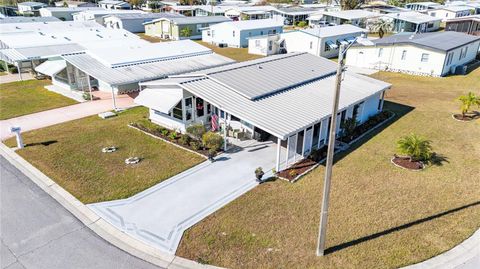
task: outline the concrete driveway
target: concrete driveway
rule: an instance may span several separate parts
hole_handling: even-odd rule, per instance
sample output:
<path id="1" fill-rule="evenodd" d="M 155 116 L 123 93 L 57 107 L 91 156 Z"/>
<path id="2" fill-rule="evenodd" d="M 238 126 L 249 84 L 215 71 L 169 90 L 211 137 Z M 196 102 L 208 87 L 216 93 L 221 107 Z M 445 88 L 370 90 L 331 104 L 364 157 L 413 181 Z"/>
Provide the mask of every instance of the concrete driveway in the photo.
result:
<path id="1" fill-rule="evenodd" d="M 121 200 L 92 204 L 88 206 L 98 213 L 101 217 L 128 234 L 168 253 L 175 253 L 182 235 L 185 230 L 225 205 L 253 188 L 257 185 L 254 174 L 256 168 L 261 166 L 266 173 L 265 177 L 271 176 L 271 170 L 275 165 L 276 144 L 272 142 L 265 142 L 261 143 L 253 142 L 249 145 L 236 152 L 230 152 L 220 155 L 214 163 L 206 161 L 199 165 L 165 181 L 130 198 Z"/>

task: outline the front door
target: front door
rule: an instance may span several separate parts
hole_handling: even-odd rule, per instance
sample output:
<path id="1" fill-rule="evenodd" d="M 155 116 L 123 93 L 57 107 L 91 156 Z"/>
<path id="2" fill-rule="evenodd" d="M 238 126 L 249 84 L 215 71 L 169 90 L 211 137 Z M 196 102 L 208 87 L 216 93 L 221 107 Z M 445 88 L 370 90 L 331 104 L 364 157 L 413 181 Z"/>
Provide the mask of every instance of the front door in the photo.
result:
<path id="1" fill-rule="evenodd" d="M 312 127 L 308 127 L 305 134 L 304 155 L 304 156 L 308 156 L 311 152 L 312 146 L 313 133 L 313 129 Z"/>

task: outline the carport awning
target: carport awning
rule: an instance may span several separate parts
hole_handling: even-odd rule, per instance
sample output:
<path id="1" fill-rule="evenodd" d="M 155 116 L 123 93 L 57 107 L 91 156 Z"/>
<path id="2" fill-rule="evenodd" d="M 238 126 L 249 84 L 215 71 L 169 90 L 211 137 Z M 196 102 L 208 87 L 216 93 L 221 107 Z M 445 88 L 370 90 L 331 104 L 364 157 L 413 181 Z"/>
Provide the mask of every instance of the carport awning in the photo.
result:
<path id="1" fill-rule="evenodd" d="M 339 40 L 337 41 L 344 45 L 348 45 L 350 43 L 348 41 L 344 40 Z"/>
<path id="2" fill-rule="evenodd" d="M 348 37 L 344 39 L 346 40 L 344 41 L 347 41 L 349 43 L 353 43 L 354 42 L 356 38 L 354 37 Z"/>
<path id="3" fill-rule="evenodd" d="M 45 62 L 36 67 L 35 68 L 36 71 L 42 74 L 53 77 L 55 75 L 61 71 L 66 68 L 66 61 L 64 60 L 49 60 Z"/>
<path id="4" fill-rule="evenodd" d="M 330 47 L 332 49 L 336 49 L 339 47 L 332 41 L 326 41 L 326 45 Z"/>
<path id="5" fill-rule="evenodd" d="M 140 92 L 139 96 L 135 98 L 134 102 L 137 104 L 159 111 L 163 113 L 168 114 L 172 109 L 174 107 L 182 100 L 183 96 L 183 90 L 180 88 L 165 89 L 146 89 Z"/>

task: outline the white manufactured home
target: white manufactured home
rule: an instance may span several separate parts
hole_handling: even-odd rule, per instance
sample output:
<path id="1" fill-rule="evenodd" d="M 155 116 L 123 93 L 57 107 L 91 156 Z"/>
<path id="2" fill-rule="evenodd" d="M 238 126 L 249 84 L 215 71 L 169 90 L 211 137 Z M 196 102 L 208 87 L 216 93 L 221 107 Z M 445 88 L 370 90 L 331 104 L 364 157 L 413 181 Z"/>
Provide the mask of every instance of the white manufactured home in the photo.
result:
<path id="1" fill-rule="evenodd" d="M 467 16 L 474 14 L 475 10 L 474 8 L 467 6 L 457 5 L 454 5 L 450 6 L 443 6 L 439 8 L 431 10 L 426 11 L 428 15 L 441 19 L 445 21 L 449 19 L 462 17 Z"/>
<path id="2" fill-rule="evenodd" d="M 334 26 L 309 28 L 301 30 L 285 32 L 281 34 L 255 37 L 249 38 L 249 54 L 269 55 L 288 52 L 307 52 L 314 55 L 329 58 L 338 57 L 339 47 L 342 44 L 347 45 L 355 40 L 355 38 L 367 34 L 367 30 L 353 25 L 346 24 Z"/>
<path id="3" fill-rule="evenodd" d="M 300 157 L 308 156 L 311 151 L 322 147 L 327 143 L 335 81 L 336 64 L 324 58 L 305 53 L 289 53 L 291 54 L 276 55 L 246 62 L 232 64 L 153 81 L 141 83 L 142 90 L 134 102 L 149 108 L 151 121 L 163 126 L 184 132 L 190 124 L 204 124 L 208 129 L 223 124 L 241 132 L 244 139 L 258 139 L 274 141 L 277 145 L 276 158 L 276 170 L 293 163 Z M 384 92 L 390 88 L 390 84 L 347 71 L 343 80 L 339 108 L 338 127 L 336 131 L 341 132 L 340 123 L 348 118 L 354 118 L 362 123 L 382 110 Z"/>
<path id="4" fill-rule="evenodd" d="M 400 72 L 420 75 L 437 76 L 443 76 L 457 72 L 457 68 L 462 68 L 475 59 L 479 51 L 480 41 L 480 37 L 473 36 L 457 32 L 450 31 L 446 32 L 440 32 L 416 34 L 408 33 L 399 34 L 372 41 L 371 45 L 356 45 L 350 48 L 347 53 L 346 64 L 352 66 L 396 72 Z"/>
<path id="5" fill-rule="evenodd" d="M 231 47 L 235 47 L 239 48 L 248 46 L 248 39 L 257 36 L 272 34 L 283 33 L 283 21 L 268 19 L 263 20 L 257 20 L 235 21 L 227 22 L 211 25 L 209 27 L 202 30 L 202 41 L 217 45 L 221 45 Z"/>
<path id="6" fill-rule="evenodd" d="M 170 42 L 152 43 L 138 39 L 130 39 L 121 41 L 109 41 L 84 44 L 85 50 L 80 53 L 63 54 L 57 58 L 52 58 L 36 67 L 37 71 L 51 77 L 54 85 L 69 90 L 82 92 L 94 89 L 114 94 L 121 94 L 138 91 L 138 82 L 146 81 L 183 73 L 222 65 L 234 62 L 230 59 L 214 53 L 209 49 L 189 40 Z"/>

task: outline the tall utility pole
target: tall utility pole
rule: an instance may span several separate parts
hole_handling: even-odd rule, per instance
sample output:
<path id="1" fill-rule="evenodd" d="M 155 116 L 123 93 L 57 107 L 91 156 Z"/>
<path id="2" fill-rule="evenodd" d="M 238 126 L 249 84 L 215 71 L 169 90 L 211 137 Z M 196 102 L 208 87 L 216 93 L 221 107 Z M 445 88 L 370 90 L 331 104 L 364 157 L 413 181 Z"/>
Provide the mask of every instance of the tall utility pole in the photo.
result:
<path id="1" fill-rule="evenodd" d="M 336 76 L 336 86 L 334 94 L 334 98 L 332 112 L 330 128 L 329 133 L 328 148 L 326 166 L 323 195 L 323 199 L 321 211 L 319 231 L 317 252 L 317 256 L 323 256 L 325 251 L 326 233 L 330 190 L 330 186 L 332 173 L 333 158 L 335 145 L 336 127 L 337 116 L 340 96 L 340 92 L 344 62 L 345 45 L 341 44 L 339 50 L 339 54 L 337 71 Z"/>

